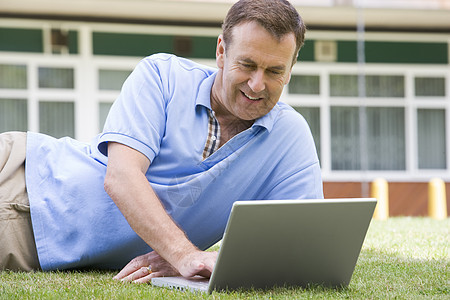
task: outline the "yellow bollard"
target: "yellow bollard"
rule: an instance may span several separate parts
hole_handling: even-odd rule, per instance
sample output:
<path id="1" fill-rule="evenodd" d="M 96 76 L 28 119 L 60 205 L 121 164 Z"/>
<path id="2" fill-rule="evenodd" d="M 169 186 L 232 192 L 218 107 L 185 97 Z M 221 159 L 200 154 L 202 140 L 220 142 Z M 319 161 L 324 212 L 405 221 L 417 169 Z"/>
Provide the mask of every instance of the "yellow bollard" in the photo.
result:
<path id="1" fill-rule="evenodd" d="M 374 213 L 373 218 L 380 220 L 385 220 L 389 218 L 389 202 L 388 183 L 385 179 L 381 178 L 377 178 L 372 182 L 371 187 L 371 197 L 377 199 L 377 204 Z"/>
<path id="2" fill-rule="evenodd" d="M 439 178 L 434 178 L 430 180 L 428 187 L 428 215 L 432 218 L 440 220 L 447 218 L 447 212 L 445 184 L 443 180 Z"/>

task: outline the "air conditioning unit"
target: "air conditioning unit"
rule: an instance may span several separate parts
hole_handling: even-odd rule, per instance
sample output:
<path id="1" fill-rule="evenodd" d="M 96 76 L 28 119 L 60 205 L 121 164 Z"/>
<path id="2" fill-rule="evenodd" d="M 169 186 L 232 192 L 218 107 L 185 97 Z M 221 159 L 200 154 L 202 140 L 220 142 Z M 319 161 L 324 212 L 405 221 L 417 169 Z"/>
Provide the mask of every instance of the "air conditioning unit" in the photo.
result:
<path id="1" fill-rule="evenodd" d="M 337 45 L 336 41 L 315 41 L 315 49 L 314 51 L 315 61 L 324 62 L 335 62 L 337 59 Z"/>

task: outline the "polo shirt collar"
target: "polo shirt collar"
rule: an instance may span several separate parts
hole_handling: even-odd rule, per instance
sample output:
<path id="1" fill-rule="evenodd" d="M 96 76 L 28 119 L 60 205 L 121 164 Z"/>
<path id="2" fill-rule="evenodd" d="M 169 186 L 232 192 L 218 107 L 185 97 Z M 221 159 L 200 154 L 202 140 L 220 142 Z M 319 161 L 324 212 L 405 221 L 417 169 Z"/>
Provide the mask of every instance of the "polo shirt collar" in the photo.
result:
<path id="1" fill-rule="evenodd" d="M 253 127 L 257 126 L 261 127 L 266 128 L 269 133 L 272 129 L 275 122 L 277 116 L 280 110 L 280 109 L 277 103 L 272 110 L 270 112 L 263 116 L 257 119 L 252 126 Z"/>
<path id="2" fill-rule="evenodd" d="M 217 71 L 215 72 L 205 79 L 203 81 L 200 85 L 196 101 L 196 106 L 200 105 L 205 107 L 211 110 L 211 99 L 210 101 L 212 86 L 217 75 Z"/>

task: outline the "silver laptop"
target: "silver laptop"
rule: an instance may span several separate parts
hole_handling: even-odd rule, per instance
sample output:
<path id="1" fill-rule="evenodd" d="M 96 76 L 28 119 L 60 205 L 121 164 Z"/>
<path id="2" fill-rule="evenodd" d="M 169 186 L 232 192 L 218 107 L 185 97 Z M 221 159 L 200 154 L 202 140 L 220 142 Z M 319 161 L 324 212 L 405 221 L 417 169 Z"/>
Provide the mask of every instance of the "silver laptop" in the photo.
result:
<path id="1" fill-rule="evenodd" d="M 152 285 L 182 290 L 201 291 L 210 293 L 214 291 L 227 291 L 239 289 L 268 289 L 276 286 L 281 287 L 319 285 L 334 287 L 347 286 L 350 281 L 367 231 L 376 205 L 376 199 L 366 198 L 349 199 L 289 200 L 239 201 L 234 203 L 229 217 L 216 264 L 210 279 L 197 276 L 192 278 L 174 277 L 152 278 Z"/>

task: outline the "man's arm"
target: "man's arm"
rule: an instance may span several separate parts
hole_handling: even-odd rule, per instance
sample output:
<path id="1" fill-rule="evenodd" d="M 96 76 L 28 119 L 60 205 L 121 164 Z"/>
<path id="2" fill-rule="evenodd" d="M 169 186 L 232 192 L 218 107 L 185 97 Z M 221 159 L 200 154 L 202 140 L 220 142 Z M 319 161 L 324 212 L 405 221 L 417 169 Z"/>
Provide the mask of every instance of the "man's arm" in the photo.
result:
<path id="1" fill-rule="evenodd" d="M 105 189 L 118 207 L 134 231 L 167 262 L 171 264 L 180 274 L 187 277 L 199 274 L 205 276 L 210 276 L 215 263 L 215 256 L 210 253 L 201 251 L 192 244 L 183 232 L 166 212 L 162 204 L 149 183 L 145 175 L 150 164 L 148 158 L 138 151 L 119 143 L 108 142 L 108 162 L 105 180 Z M 135 259 L 121 271 L 115 279 L 122 279 L 148 266 L 153 261 L 147 255 Z M 141 277 L 148 274 L 136 274 Z M 152 272 L 156 271 L 152 265 Z"/>

